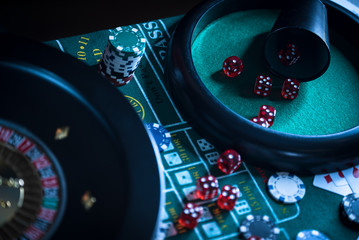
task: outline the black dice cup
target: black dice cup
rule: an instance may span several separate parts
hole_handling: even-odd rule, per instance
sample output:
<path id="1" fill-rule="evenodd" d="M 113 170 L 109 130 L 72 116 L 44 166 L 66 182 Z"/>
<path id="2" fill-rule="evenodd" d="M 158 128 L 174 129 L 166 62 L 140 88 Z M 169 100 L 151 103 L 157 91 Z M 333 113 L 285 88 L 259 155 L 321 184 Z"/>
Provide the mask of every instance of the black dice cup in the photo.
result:
<path id="1" fill-rule="evenodd" d="M 327 11 L 323 3 L 319 0 L 290 0 L 287 6 L 283 9 L 266 39 L 264 49 L 264 53 L 267 65 L 271 71 L 275 74 L 285 78 L 294 78 L 300 81 L 308 81 L 313 80 L 321 76 L 328 68 L 330 61 L 329 38 L 328 32 Z"/>

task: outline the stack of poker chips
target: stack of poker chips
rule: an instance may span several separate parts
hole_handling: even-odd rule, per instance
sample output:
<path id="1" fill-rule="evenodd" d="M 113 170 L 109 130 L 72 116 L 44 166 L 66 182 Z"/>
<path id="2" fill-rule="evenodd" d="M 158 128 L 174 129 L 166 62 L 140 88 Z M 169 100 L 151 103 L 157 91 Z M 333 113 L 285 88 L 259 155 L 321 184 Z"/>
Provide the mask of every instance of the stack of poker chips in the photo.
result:
<path id="1" fill-rule="evenodd" d="M 122 27 L 118 27 L 110 31 L 108 42 L 107 46 L 101 59 L 99 63 L 98 68 L 99 72 L 105 77 L 110 80 L 111 83 L 116 86 L 121 86 L 129 83 L 133 76 L 135 71 L 138 66 L 143 55 L 145 50 L 146 40 L 142 34 L 138 29 L 127 26 Z"/>
<path id="2" fill-rule="evenodd" d="M 345 195 L 340 204 L 339 211 L 339 215 L 342 222 L 349 227 L 357 231 L 359 230 L 359 193 L 352 193 L 347 195 Z"/>

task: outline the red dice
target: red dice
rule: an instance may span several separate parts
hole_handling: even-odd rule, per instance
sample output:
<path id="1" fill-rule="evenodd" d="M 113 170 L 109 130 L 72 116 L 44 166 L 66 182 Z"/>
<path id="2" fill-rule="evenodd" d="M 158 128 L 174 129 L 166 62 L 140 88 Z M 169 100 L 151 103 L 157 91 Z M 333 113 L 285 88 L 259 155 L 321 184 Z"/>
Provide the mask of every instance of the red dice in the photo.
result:
<path id="1" fill-rule="evenodd" d="M 264 238 L 263 237 L 255 236 L 251 236 L 246 240 L 264 240 Z"/>
<path id="2" fill-rule="evenodd" d="M 196 185 L 196 191 L 198 198 L 200 198 L 202 200 L 206 200 L 211 199 L 217 196 L 218 192 L 218 183 L 217 179 L 213 176 L 211 175 L 207 175 L 209 176 L 204 176 L 198 179 Z"/>
<path id="3" fill-rule="evenodd" d="M 237 199 L 239 198 L 240 192 L 238 188 L 234 186 L 228 185 L 224 185 L 217 201 L 217 206 L 222 209 L 225 210 L 229 210 L 227 211 L 234 209 Z"/>
<path id="4" fill-rule="evenodd" d="M 179 224 L 180 224 L 184 227 L 188 228 L 189 229 L 194 229 L 197 225 L 199 220 L 203 213 L 203 207 L 199 206 L 194 203 L 187 203 L 184 207 L 184 208 L 179 218 Z"/>
<path id="5" fill-rule="evenodd" d="M 289 78 L 285 80 L 282 86 L 281 94 L 285 99 L 289 99 L 292 100 L 296 98 L 298 94 L 300 85 L 300 83 L 298 80 L 294 79 L 291 79 Z"/>
<path id="6" fill-rule="evenodd" d="M 290 66 L 296 63 L 300 57 L 300 53 L 296 45 L 294 44 L 288 44 L 282 48 L 278 53 L 278 57 L 281 62 L 286 66 Z"/>
<path id="7" fill-rule="evenodd" d="M 235 77 L 239 75 L 243 70 L 243 63 L 241 59 L 236 56 L 232 56 L 225 59 L 225 61 L 223 63 L 223 71 L 227 77 Z"/>
<path id="8" fill-rule="evenodd" d="M 219 169 L 225 174 L 230 174 L 232 173 L 239 168 L 242 162 L 241 160 L 241 156 L 234 150 L 233 149 L 229 149 L 225 151 L 224 151 L 217 160 Z"/>
<path id="9" fill-rule="evenodd" d="M 273 124 L 275 117 L 276 113 L 276 109 L 274 107 L 267 105 L 262 105 L 260 108 L 258 116 L 260 118 L 265 118 L 267 121 L 269 126 L 267 127 L 271 127 Z"/>
<path id="10" fill-rule="evenodd" d="M 269 95 L 271 91 L 272 84 L 272 80 L 269 76 L 259 75 L 256 79 L 254 90 L 254 93 L 257 95 L 262 96 L 264 97 Z"/>
<path id="11" fill-rule="evenodd" d="M 250 119 L 250 121 L 257 124 L 262 126 L 263 127 L 268 128 L 269 126 L 269 124 L 267 120 L 263 117 L 252 117 L 254 118 Z"/>

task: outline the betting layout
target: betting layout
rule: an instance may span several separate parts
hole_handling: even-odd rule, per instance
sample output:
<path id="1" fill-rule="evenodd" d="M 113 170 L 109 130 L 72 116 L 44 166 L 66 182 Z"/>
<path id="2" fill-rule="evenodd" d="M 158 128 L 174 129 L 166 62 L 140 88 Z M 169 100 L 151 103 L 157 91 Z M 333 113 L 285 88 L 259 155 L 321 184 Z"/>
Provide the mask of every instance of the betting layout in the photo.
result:
<path id="1" fill-rule="evenodd" d="M 176 17 L 129 26 L 137 30 L 146 40 L 146 50 L 143 54 L 141 62 L 129 82 L 124 86 L 117 88 L 124 94 L 150 130 L 160 132 L 166 130 L 165 134 L 160 134 L 156 139 L 166 143 L 158 145 L 161 150 L 162 165 L 160 169 L 164 175 L 165 185 L 163 192 L 165 196 L 165 203 L 161 213 L 161 222 L 157 234 L 158 238 L 169 237 L 175 239 L 187 239 L 191 237 L 198 239 L 238 239 L 238 236 L 249 239 L 259 239 L 263 237 L 267 239 L 305 239 L 309 236 L 327 237 L 333 239 L 340 234 L 347 236 L 357 237 L 357 233 L 341 224 L 337 216 L 339 204 L 343 216 L 352 224 L 357 220 L 351 216 L 356 210 L 356 194 L 348 196 L 345 200 L 340 196 L 312 187 L 313 177 L 300 177 L 287 173 L 276 173 L 248 165 L 243 158 L 237 168 L 226 175 L 219 167 L 218 163 L 222 153 L 215 149 L 213 145 L 197 134 L 181 115 L 172 101 L 164 85 L 164 62 L 171 33 L 180 17 Z M 48 44 L 74 56 L 92 66 L 98 66 L 102 56 L 100 52 L 104 52 L 110 32 L 106 30 L 90 34 L 52 41 Z M 234 205 L 225 210 L 224 204 L 221 200 L 227 191 L 235 198 Z M 215 182 L 213 190 L 205 191 L 201 190 L 201 178 L 205 182 Z M 198 214 L 191 220 L 186 216 L 188 212 Z M 327 228 L 329 221 L 334 228 Z M 227 158 L 233 158 L 233 152 L 231 157 L 226 153 Z M 170 135 L 170 143 L 168 136 L 167 131 Z M 325 215 L 325 219 L 319 217 Z"/>

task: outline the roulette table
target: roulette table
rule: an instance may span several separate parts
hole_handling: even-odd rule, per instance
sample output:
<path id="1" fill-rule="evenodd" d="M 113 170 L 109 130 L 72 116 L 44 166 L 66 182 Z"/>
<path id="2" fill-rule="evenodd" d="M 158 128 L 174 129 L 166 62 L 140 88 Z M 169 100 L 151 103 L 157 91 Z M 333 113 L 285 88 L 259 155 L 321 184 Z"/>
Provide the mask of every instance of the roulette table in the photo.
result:
<path id="1" fill-rule="evenodd" d="M 331 239 L 358 239 L 358 231 L 345 225 L 339 217 L 339 205 L 344 195 L 318 187 L 317 178 L 328 179 L 348 168 L 356 169 L 358 153 L 356 146 L 359 140 L 357 135 L 358 83 L 357 38 L 349 33 L 358 27 L 358 12 L 347 10 L 347 5 L 324 0 L 328 12 L 330 39 L 331 61 L 327 71 L 318 79 L 302 84 L 298 98 L 292 101 L 284 101 L 280 96 L 281 78 L 275 75 L 272 94 L 266 99 L 253 95 L 253 80 L 258 74 L 271 75 L 262 58 L 262 45 L 280 12 L 280 2 L 274 1 L 243 3 L 231 8 L 235 1 L 224 0 L 220 1 L 204 1 L 185 15 L 152 20 L 129 25 L 142 33 L 146 39 L 146 50 L 132 80 L 124 86 L 114 87 L 96 71 L 106 46 L 110 29 L 101 30 L 40 42 L 4 33 L 1 38 L 1 87 L 7 90 L 0 96 L 4 105 L 0 120 L 1 152 L 3 161 L 0 166 L 3 192 L 14 198 L 27 210 L 28 193 L 37 199 L 30 218 L 24 218 L 20 209 L 19 218 L 1 218 L 0 236 L 5 239 L 12 237 L 19 239 L 61 239 L 68 236 L 77 238 L 140 239 L 244 239 L 238 229 L 248 214 L 268 215 L 278 227 L 278 239 L 296 239 L 298 233 L 304 229 L 316 229 Z M 233 211 L 224 211 L 217 206 L 216 198 L 200 202 L 195 193 L 197 179 L 208 174 L 215 176 L 221 186 L 228 184 L 237 186 L 241 193 Z M 273 199 L 267 189 L 268 179 L 278 171 L 292 171 L 300 177 L 306 188 L 306 194 L 298 203 L 284 204 Z M 225 175 L 217 168 L 217 159 L 225 148 L 236 148 L 242 156 L 243 163 L 235 173 Z M 195 229 L 186 229 L 177 221 L 186 202 L 196 202 L 203 207 L 204 213 Z M 262 104 L 275 105 L 278 112 L 273 127 L 265 130 L 252 124 L 249 120 Z M 244 62 L 244 71 L 238 78 L 228 79 L 221 72 L 223 60 L 230 55 L 239 55 Z M 160 152 L 150 131 L 146 129 L 144 123 L 157 123 L 166 128 L 171 135 L 171 142 L 168 148 Z M 23 161 L 30 170 L 22 171 L 9 161 L 6 155 Z M 12 209 L 0 195 L 2 212 Z M 21 219 L 28 223 L 19 227 L 10 219 Z M 339 186 L 354 191 L 349 183 Z M 35 182 L 30 189 L 26 185 L 30 180 Z M 35 180 L 25 174 L 32 173 Z"/>

